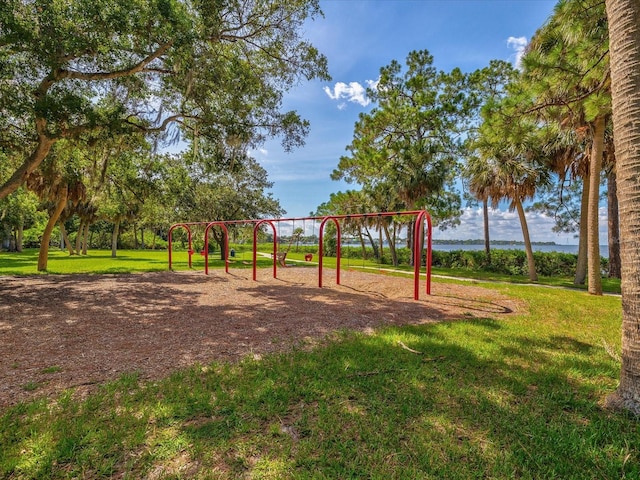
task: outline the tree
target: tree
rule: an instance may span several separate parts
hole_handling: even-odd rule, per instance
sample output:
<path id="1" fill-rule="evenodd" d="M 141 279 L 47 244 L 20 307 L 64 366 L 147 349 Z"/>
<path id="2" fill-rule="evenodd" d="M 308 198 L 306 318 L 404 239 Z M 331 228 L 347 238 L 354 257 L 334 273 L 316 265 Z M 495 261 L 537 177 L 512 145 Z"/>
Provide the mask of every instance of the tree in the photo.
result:
<path id="1" fill-rule="evenodd" d="M 636 415 L 640 415 L 640 242 L 638 235 L 640 228 L 640 190 L 638 180 L 640 176 L 640 94 L 640 3 L 636 0 L 605 0 L 609 24 L 612 103 L 620 221 L 620 238 L 622 266 L 622 362 L 620 382 L 617 391 L 608 397 L 609 405 L 631 411 Z"/>
<path id="2" fill-rule="evenodd" d="M 28 191 L 24 188 L 20 188 L 4 199 L 0 201 L 0 249 L 4 239 L 9 238 L 9 250 L 14 250 L 21 253 L 23 249 L 23 235 L 25 228 L 29 228 L 35 221 L 37 214 L 38 199 L 33 193 Z"/>
<path id="3" fill-rule="evenodd" d="M 546 115 L 547 120 L 556 121 L 572 129 L 587 127 L 591 141 L 590 151 L 577 158 L 589 160 L 588 179 L 583 183 L 589 189 L 586 225 L 588 244 L 588 293 L 602 295 L 598 225 L 600 175 L 602 171 L 606 126 L 611 107 L 609 91 L 608 38 L 607 22 L 603 3 L 599 0 L 559 0 L 550 19 L 534 36 L 523 59 L 524 77 L 528 82 L 535 106 L 530 110 Z"/>
<path id="4" fill-rule="evenodd" d="M 0 188 L 0 199 L 15 191 L 42 162 L 56 143 L 65 138 L 94 142 L 97 136 L 114 136 L 135 132 L 163 136 L 168 141 L 181 135 L 189 139 L 204 137 L 215 143 L 257 144 L 267 136 L 281 136 L 286 149 L 301 144 L 309 125 L 294 112 L 281 112 L 282 92 L 304 79 L 328 78 L 325 58 L 301 36 L 303 22 L 320 14 L 318 0 L 256 2 L 251 0 L 133 2 L 129 0 L 84 0 L 52 1 L 2 0 L 0 9 L 0 146 L 22 156 L 19 164 Z"/>
<path id="5" fill-rule="evenodd" d="M 55 226 L 62 218 L 64 220 L 63 212 L 68 208 L 75 206 L 85 197 L 86 189 L 83 176 L 83 169 L 86 159 L 84 150 L 75 149 L 72 141 L 64 140 L 53 146 L 49 155 L 38 170 L 31 173 L 27 178 L 27 188 L 37 194 L 49 214 L 49 219 L 42 235 L 37 266 L 38 271 L 47 271 L 49 243 Z"/>
<path id="6" fill-rule="evenodd" d="M 304 237 L 305 232 L 303 228 L 299 227 L 298 227 L 294 229 L 292 233 L 292 237 L 295 242 L 296 246 L 296 252 L 299 251 L 299 246 L 301 238 Z"/>
<path id="7" fill-rule="evenodd" d="M 330 199 L 318 207 L 313 216 L 343 215 L 360 214 L 368 213 L 375 210 L 372 204 L 372 200 L 364 190 L 348 190 L 345 192 L 339 192 L 330 194 Z M 365 236 L 372 248 L 374 257 L 380 260 L 378 244 L 375 241 L 369 228 L 371 225 L 371 219 L 362 216 L 362 218 L 348 219 L 345 221 L 344 230 L 348 233 L 358 236 L 361 247 L 363 259 L 367 256 Z M 333 225 L 330 222 L 328 226 Z"/>
<path id="8" fill-rule="evenodd" d="M 233 169 L 212 170 L 203 168 L 201 164 L 190 164 L 185 156 L 176 156 L 174 162 L 183 162 L 187 183 L 176 185 L 181 189 L 176 193 L 175 214 L 180 221 L 205 222 L 281 216 L 284 212 L 279 203 L 268 191 L 274 184 L 268 180 L 267 171 L 245 152 L 244 157 L 235 161 Z M 222 233 L 215 228 L 211 231 L 222 252 L 224 243 Z"/>
<path id="9" fill-rule="evenodd" d="M 528 263 L 530 281 L 537 281 L 534 257 L 524 209 L 523 202 L 534 197 L 537 188 L 547 184 L 549 177 L 548 170 L 542 161 L 541 148 L 543 133 L 536 124 L 523 117 L 513 117 L 506 112 L 512 111 L 511 98 L 506 97 L 497 103 L 491 101 L 483 109 L 483 122 L 479 130 L 479 134 L 472 144 L 479 155 L 471 156 L 467 161 L 467 173 L 471 191 L 481 198 L 490 198 L 495 209 L 503 199 L 509 201 L 509 209 L 517 211 L 520 220 Z"/>
<path id="10" fill-rule="evenodd" d="M 396 61 L 380 69 L 380 78 L 376 88 L 368 90 L 368 95 L 379 105 L 366 114 L 361 114 L 354 128 L 354 139 L 347 149 L 351 155 L 341 157 L 337 168 L 332 174 L 333 180 L 344 179 L 348 182 L 356 182 L 373 192 L 377 185 L 387 183 L 394 186 L 396 194 L 408 209 L 425 208 L 430 211 L 435 223 L 442 227 L 456 222 L 461 212 L 459 195 L 454 192 L 454 181 L 460 149 L 460 136 L 463 124 L 468 118 L 472 102 L 467 93 L 467 77 L 456 69 L 449 73 L 437 71 L 433 66 L 433 57 L 426 50 L 410 52 L 406 60 L 406 70 Z"/>
<path id="11" fill-rule="evenodd" d="M 483 210 L 483 223 L 485 250 L 487 261 L 491 264 L 491 255 L 489 231 L 489 218 L 488 209 L 492 191 L 493 181 L 493 172 L 488 163 L 478 156 L 469 156 L 465 165 L 464 176 L 468 182 L 469 193 L 482 202 Z"/>
<path id="12" fill-rule="evenodd" d="M 482 121 L 480 115 L 483 107 L 487 105 L 498 101 L 507 95 L 509 85 L 516 80 L 518 72 L 507 62 L 492 60 L 488 67 L 473 72 L 470 77 L 472 95 L 476 98 L 475 104 L 474 125 L 469 132 L 465 142 L 466 150 L 473 149 L 473 145 L 479 132 L 478 128 Z M 488 209 L 490 197 L 487 180 L 484 176 L 486 172 L 482 163 L 476 158 L 466 163 L 463 172 L 463 178 L 471 181 L 469 187 L 473 195 L 482 202 L 485 249 L 487 261 L 491 263 L 491 254 L 489 232 L 489 218 Z M 471 152 L 467 152 L 467 156 L 473 156 Z M 466 194 L 467 199 L 471 197 Z M 480 170 L 473 170 L 480 167 Z"/>

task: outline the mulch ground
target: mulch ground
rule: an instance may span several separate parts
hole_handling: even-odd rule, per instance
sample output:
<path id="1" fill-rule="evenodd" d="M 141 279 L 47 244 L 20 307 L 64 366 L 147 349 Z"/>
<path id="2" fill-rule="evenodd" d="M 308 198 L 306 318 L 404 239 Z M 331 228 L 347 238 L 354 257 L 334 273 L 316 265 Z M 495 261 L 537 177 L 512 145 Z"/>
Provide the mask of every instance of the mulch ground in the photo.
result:
<path id="1" fill-rule="evenodd" d="M 0 277 L 0 408 L 44 395 L 51 396 L 73 387 L 80 395 L 127 372 L 136 372 L 144 379 L 157 379 L 195 363 L 205 364 L 215 361 L 235 361 L 249 355 L 258 355 L 316 342 L 340 328 L 367 332 L 382 325 L 421 324 L 465 318 L 500 318 L 517 310 L 517 302 L 490 289 L 472 285 L 433 284 L 431 296 L 424 295 L 424 280 L 421 284 L 421 300 L 413 301 L 413 279 L 343 270 L 340 285 L 335 285 L 335 271 L 324 271 L 323 288 L 318 288 L 317 268 L 292 267 L 278 270 L 278 279 L 272 278 L 271 270 L 260 270 L 257 281 L 252 280 L 250 270 L 233 269 L 229 275 L 217 270 L 207 277 L 201 272 L 168 272 L 114 275 L 51 275 L 20 277 Z"/>

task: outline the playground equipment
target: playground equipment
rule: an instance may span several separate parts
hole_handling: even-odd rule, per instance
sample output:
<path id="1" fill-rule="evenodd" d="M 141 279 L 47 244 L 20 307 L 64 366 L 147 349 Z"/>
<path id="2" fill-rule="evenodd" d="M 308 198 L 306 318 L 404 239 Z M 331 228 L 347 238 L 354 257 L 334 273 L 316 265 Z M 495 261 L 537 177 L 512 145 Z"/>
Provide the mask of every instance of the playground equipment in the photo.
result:
<path id="1" fill-rule="evenodd" d="M 278 249 L 277 254 L 277 261 L 283 268 L 287 268 L 286 259 L 287 255 L 289 252 L 294 241 L 300 240 L 301 233 L 297 232 L 295 228 L 295 218 L 292 225 L 292 233 L 290 236 L 289 241 L 285 250 Z M 302 233 L 305 231 L 303 229 Z M 307 257 L 305 255 L 305 260 Z M 310 259 L 306 261 L 310 261 Z"/>
<path id="2" fill-rule="evenodd" d="M 332 215 L 324 217 L 286 218 L 183 223 L 172 225 L 169 230 L 168 241 L 169 270 L 172 270 L 172 233 L 175 228 L 183 228 L 187 230 L 188 238 L 189 268 L 192 268 L 191 257 L 193 253 L 191 227 L 195 225 L 205 226 L 204 252 L 205 262 L 205 274 L 208 274 L 208 234 L 211 228 L 218 225 L 224 232 L 225 271 L 228 273 L 229 232 L 226 226 L 236 224 L 253 224 L 253 280 L 257 281 L 257 256 L 258 232 L 265 226 L 272 229 L 273 237 L 273 251 L 271 255 L 273 260 L 273 277 L 277 279 L 277 266 L 286 267 L 284 262 L 294 240 L 293 231 L 286 251 L 278 252 L 278 232 L 275 224 L 284 221 L 302 221 L 311 220 L 320 222 L 319 232 L 318 269 L 318 285 L 321 289 L 323 285 L 323 244 L 324 230 L 327 222 L 333 222 L 337 232 L 336 259 L 336 283 L 341 284 L 341 220 L 374 217 L 380 218 L 394 216 L 415 216 L 413 231 L 414 246 L 413 253 L 414 277 L 414 299 L 419 300 L 419 290 L 420 272 L 423 250 L 426 258 L 426 280 L 425 291 L 428 296 L 431 292 L 432 231 L 432 224 L 430 216 L 424 209 L 414 211 L 386 212 L 345 215 Z M 310 261 L 312 257 L 305 256 L 305 260 Z"/>

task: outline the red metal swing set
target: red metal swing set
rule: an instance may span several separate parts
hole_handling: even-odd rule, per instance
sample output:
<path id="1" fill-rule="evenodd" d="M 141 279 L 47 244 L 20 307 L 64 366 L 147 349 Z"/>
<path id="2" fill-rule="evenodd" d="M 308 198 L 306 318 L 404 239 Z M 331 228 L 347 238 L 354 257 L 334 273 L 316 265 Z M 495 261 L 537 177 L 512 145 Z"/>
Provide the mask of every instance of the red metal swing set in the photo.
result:
<path id="1" fill-rule="evenodd" d="M 340 221 L 346 219 L 368 218 L 396 216 L 415 216 L 413 236 L 415 245 L 423 245 L 426 256 L 426 279 L 425 294 L 430 295 L 431 289 L 432 231 L 431 217 L 426 210 L 414 210 L 416 211 L 386 212 L 345 215 L 333 215 L 322 217 L 310 217 L 244 220 L 178 223 L 171 226 L 168 233 L 168 255 L 169 269 L 172 270 L 172 232 L 177 228 L 183 228 L 187 231 L 188 243 L 188 266 L 192 269 L 192 256 L 195 252 L 192 247 L 192 237 L 191 226 L 205 226 L 203 255 L 205 260 L 205 274 L 209 274 L 208 250 L 210 230 L 214 227 L 220 227 L 224 234 L 224 251 L 229 253 L 229 242 L 228 225 L 247 224 L 253 225 L 253 280 L 257 281 L 257 257 L 258 233 L 264 226 L 271 227 L 273 234 L 273 277 L 277 278 L 277 264 L 283 265 L 285 257 L 278 250 L 278 236 L 276 226 L 277 222 L 311 220 L 315 222 L 320 222 L 319 232 L 318 269 L 318 287 L 323 287 L 323 244 L 324 228 L 328 222 L 333 222 L 337 231 L 336 262 L 336 284 L 341 284 L 341 228 Z M 423 247 L 415 248 L 413 254 L 414 273 L 414 299 L 419 300 L 419 286 Z M 229 257 L 225 254 L 225 273 L 229 272 Z M 278 258 L 282 256 L 282 263 Z"/>

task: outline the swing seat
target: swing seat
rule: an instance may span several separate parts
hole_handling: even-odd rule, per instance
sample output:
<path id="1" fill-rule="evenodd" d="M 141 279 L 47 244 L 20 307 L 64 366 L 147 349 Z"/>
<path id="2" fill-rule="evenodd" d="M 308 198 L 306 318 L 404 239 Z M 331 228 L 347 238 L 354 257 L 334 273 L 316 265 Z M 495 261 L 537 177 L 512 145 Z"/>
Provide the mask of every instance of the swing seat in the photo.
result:
<path id="1" fill-rule="evenodd" d="M 287 267 L 286 263 L 285 262 L 287 254 L 287 252 L 277 252 L 276 254 L 276 258 L 279 264 L 283 267 Z"/>

